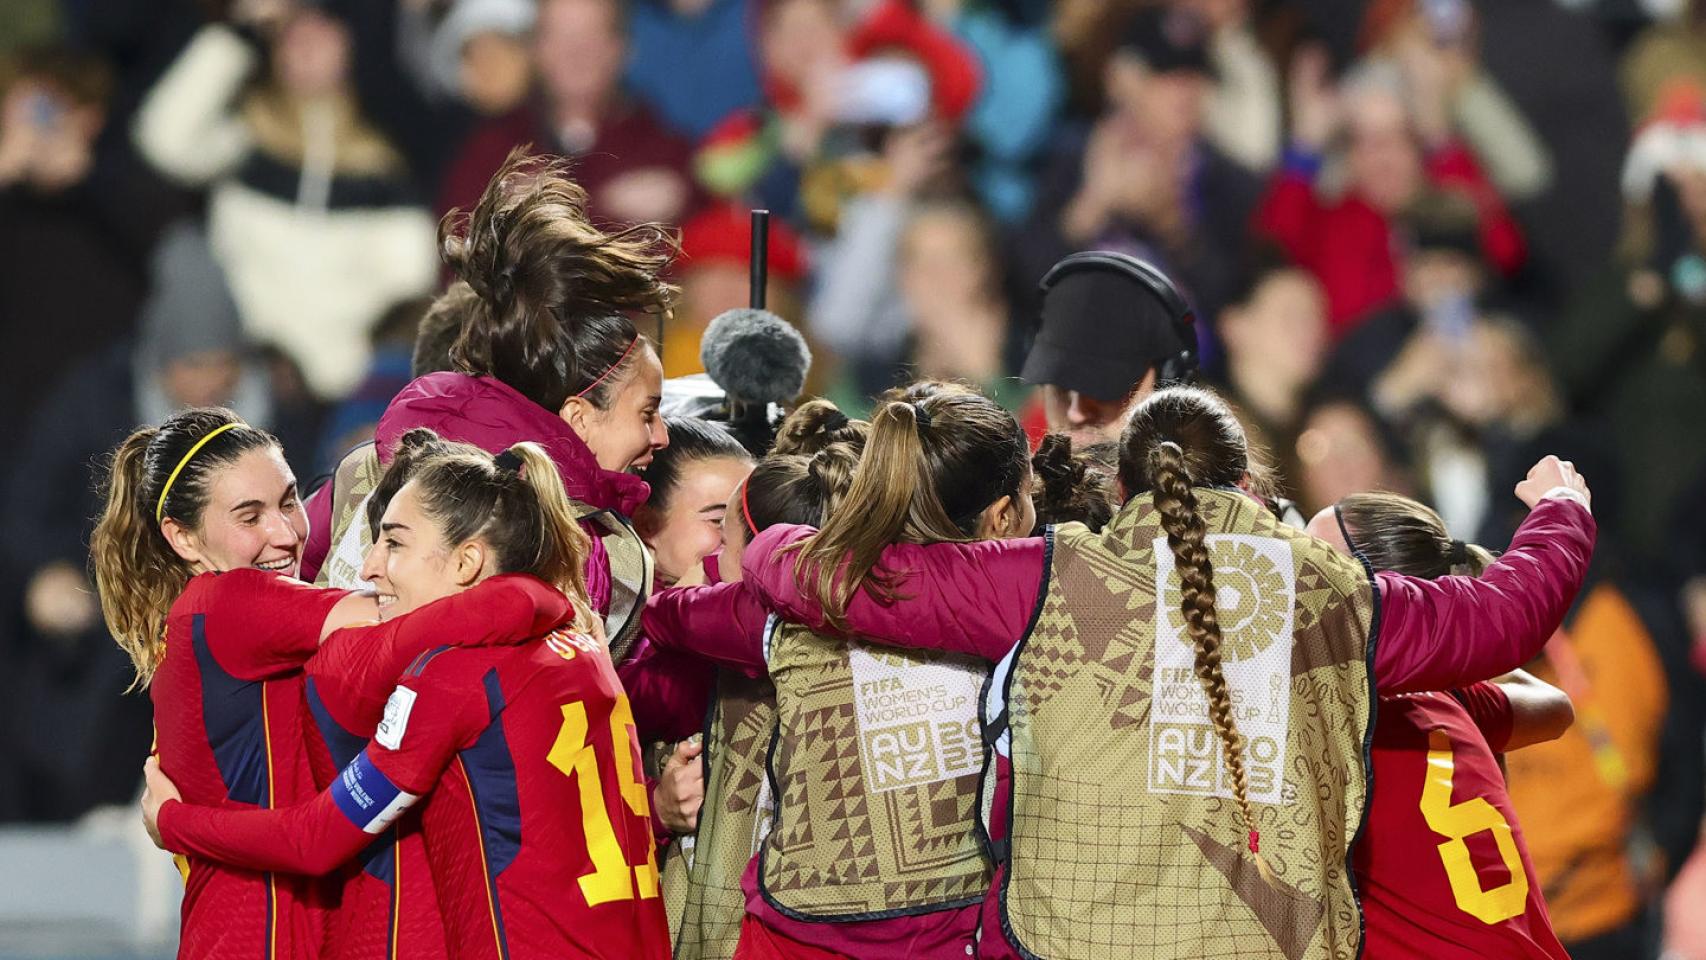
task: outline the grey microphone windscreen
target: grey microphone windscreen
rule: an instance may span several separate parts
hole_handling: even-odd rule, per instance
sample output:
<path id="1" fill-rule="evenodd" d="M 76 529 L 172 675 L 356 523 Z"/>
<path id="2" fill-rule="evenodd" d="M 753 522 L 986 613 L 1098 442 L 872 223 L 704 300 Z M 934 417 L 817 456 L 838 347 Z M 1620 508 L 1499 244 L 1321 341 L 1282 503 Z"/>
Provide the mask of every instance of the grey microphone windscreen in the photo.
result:
<path id="1" fill-rule="evenodd" d="M 702 337 L 700 356 L 706 372 L 731 398 L 746 402 L 787 404 L 796 399 L 803 389 L 811 361 L 811 353 L 801 333 L 781 317 L 769 311 L 739 307 L 720 314 L 708 326 Z"/>

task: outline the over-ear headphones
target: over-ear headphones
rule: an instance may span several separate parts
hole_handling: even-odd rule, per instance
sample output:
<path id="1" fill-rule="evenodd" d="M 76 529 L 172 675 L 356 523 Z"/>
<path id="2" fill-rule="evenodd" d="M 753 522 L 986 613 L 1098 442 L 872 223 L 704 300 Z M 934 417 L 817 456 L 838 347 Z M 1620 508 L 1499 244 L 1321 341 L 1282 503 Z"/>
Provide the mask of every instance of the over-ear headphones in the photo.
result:
<path id="1" fill-rule="evenodd" d="M 1157 366 L 1156 387 L 1191 384 L 1196 379 L 1198 368 L 1194 312 L 1173 282 L 1154 266 L 1131 255 L 1112 251 L 1086 251 L 1069 255 L 1053 266 L 1040 282 L 1040 289 L 1044 294 L 1065 275 L 1084 270 L 1107 269 L 1119 272 L 1135 281 L 1161 301 L 1169 316 L 1173 331 L 1183 347 L 1179 352 L 1163 358 Z"/>

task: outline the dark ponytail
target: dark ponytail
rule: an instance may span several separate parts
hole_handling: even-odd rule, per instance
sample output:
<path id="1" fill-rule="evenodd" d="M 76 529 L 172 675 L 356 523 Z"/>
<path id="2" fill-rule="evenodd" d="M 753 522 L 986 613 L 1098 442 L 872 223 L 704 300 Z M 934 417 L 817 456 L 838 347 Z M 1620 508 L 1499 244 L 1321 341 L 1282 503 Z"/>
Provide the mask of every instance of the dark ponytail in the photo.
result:
<path id="1" fill-rule="evenodd" d="M 608 234 L 590 223 L 585 190 L 569 178 L 564 161 L 525 156 L 525 148 L 517 148 L 490 182 L 470 214 L 452 211 L 439 224 L 442 258 L 479 298 L 450 353 L 458 368 L 471 375 L 495 377 L 546 409 L 558 412 L 569 397 L 581 395 L 603 410 L 641 351 L 634 348 L 641 339 L 630 313 L 667 313 L 677 291 L 660 277 L 678 248 L 674 236 L 659 224 L 641 224 Z"/>
<path id="2" fill-rule="evenodd" d="M 1493 554 L 1479 545 L 1453 540 L 1438 513 L 1415 500 L 1392 493 L 1376 492 L 1349 495 L 1337 504 L 1338 516 L 1356 551 L 1361 553 L 1375 570 L 1387 570 L 1423 579 L 1434 579 L 1449 575 L 1479 576 L 1494 560 Z"/>
<path id="3" fill-rule="evenodd" d="M 1039 535 L 1046 526 L 1079 521 L 1094 531 L 1100 531 L 1112 517 L 1115 507 L 1112 488 L 1114 468 L 1112 457 L 1100 461 L 1095 452 L 1076 452 L 1069 436 L 1051 433 L 1045 436 L 1032 457 L 1032 470 L 1037 482 L 1036 506 L 1037 524 L 1033 535 Z M 1110 443 L 1107 450 L 1098 452 L 1114 452 Z"/>

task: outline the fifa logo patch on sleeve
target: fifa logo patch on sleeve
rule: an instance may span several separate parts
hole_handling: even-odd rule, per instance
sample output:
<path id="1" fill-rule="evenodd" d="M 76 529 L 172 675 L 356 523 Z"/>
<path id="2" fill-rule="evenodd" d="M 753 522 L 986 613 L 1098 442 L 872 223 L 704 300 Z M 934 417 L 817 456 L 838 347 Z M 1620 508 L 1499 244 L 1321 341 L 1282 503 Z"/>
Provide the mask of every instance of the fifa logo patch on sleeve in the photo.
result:
<path id="1" fill-rule="evenodd" d="M 417 800 L 419 796 L 401 790 L 380 771 L 364 750 L 343 770 L 330 789 L 335 803 L 348 820 L 369 834 L 381 834 L 407 809 Z"/>
<path id="2" fill-rule="evenodd" d="M 385 748 L 392 750 L 400 749 L 401 742 L 417 696 L 415 691 L 399 685 L 392 693 L 385 706 L 382 718 L 375 730 L 375 741 Z"/>

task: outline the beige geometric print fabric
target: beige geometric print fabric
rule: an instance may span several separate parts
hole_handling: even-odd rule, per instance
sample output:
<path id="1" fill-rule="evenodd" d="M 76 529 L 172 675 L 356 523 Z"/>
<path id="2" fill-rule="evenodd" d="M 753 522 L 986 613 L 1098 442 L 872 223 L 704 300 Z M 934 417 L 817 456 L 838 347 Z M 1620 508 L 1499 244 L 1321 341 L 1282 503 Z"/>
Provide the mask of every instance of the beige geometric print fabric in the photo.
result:
<path id="1" fill-rule="evenodd" d="M 384 472 L 373 444 L 368 442 L 347 453 L 334 473 L 332 480 L 331 547 L 315 579 L 316 586 L 359 589 L 364 587 L 360 572 L 373 538 L 365 517 L 365 503 Z"/>
<path id="2" fill-rule="evenodd" d="M 974 834 L 975 801 L 982 757 L 976 711 L 977 691 L 988 669 L 982 661 L 940 653 L 903 651 L 822 637 L 796 625 L 781 626 L 768 661 L 778 697 L 778 738 L 771 762 L 779 792 L 777 823 L 763 845 L 760 881 L 766 897 L 786 911 L 818 918 L 843 918 L 918 913 L 976 902 L 988 887 L 989 867 Z"/>
<path id="3" fill-rule="evenodd" d="M 1360 943 L 1360 922 L 1345 861 L 1367 797 L 1363 758 L 1371 694 L 1366 652 L 1374 611 L 1373 589 L 1361 565 L 1285 526 L 1244 495 L 1198 490 L 1199 510 L 1208 527 L 1226 676 L 1240 733 L 1262 853 L 1280 882 L 1269 886 L 1257 872 L 1232 792 L 1178 607 L 1178 578 L 1151 498 L 1132 500 L 1100 536 L 1074 524 L 1059 528 L 1043 615 L 1015 662 L 1010 697 L 1014 797 L 1010 878 L 1003 894 L 1005 917 L 1022 946 L 1038 956 L 1094 959 L 1223 957 L 1352 960 Z"/>
<path id="4" fill-rule="evenodd" d="M 705 755 L 709 766 L 704 800 L 696 833 L 672 843 L 665 885 L 680 883 L 679 910 L 671 912 L 675 923 L 675 960 L 729 960 L 734 952 L 747 906 L 740 879 L 772 823 L 773 811 L 764 763 L 775 726 L 775 692 L 768 678 L 753 679 L 725 669 L 718 674 L 717 695 L 707 733 Z"/>

